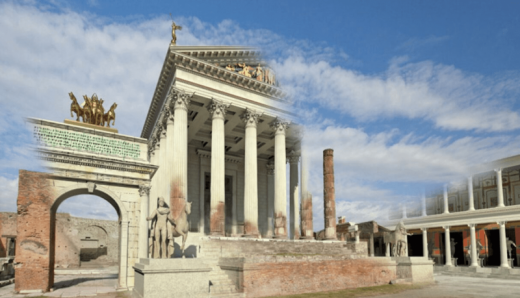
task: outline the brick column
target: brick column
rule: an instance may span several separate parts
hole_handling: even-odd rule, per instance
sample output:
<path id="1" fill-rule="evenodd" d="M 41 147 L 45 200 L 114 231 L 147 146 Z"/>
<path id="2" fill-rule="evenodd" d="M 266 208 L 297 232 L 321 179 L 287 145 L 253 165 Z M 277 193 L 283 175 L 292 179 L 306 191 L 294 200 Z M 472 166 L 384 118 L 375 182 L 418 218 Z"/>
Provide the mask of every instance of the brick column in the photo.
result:
<path id="1" fill-rule="evenodd" d="M 336 240 L 336 222 L 335 199 L 334 176 L 333 153 L 333 149 L 327 149 L 323 151 L 323 164 L 324 186 L 324 203 L 325 235 L 325 240 Z"/>
<path id="2" fill-rule="evenodd" d="M 275 238 L 287 238 L 287 232 L 286 189 L 286 144 L 285 140 L 288 123 L 278 118 L 271 123 L 271 127 L 275 132 L 275 202 L 274 206 L 275 220 Z"/>
<path id="3" fill-rule="evenodd" d="M 149 206 L 150 185 L 139 185 L 139 193 L 141 202 L 140 203 L 139 228 L 139 241 L 138 252 L 139 258 L 148 258 L 148 251 L 149 245 L 148 241 L 149 237 L 148 232 L 148 223 L 146 219 L 149 214 L 148 206 Z"/>
<path id="4" fill-rule="evenodd" d="M 245 149 L 244 172 L 244 236 L 257 238 L 259 236 L 258 225 L 258 188 L 257 145 L 257 125 L 260 114 L 247 108 L 245 112 L 241 117 L 245 124 Z"/>
<path id="5" fill-rule="evenodd" d="M 301 234 L 299 224 L 299 210 L 300 206 L 299 201 L 299 188 L 298 165 L 300 157 L 295 152 L 291 152 L 291 155 L 288 157 L 290 166 L 290 239 L 299 239 Z"/>
<path id="6" fill-rule="evenodd" d="M 210 231 L 212 235 L 225 235 L 225 129 L 224 125 L 225 117 L 228 105 L 226 105 L 221 101 L 213 99 L 207 108 L 210 113 L 212 120 L 212 133 L 211 156 L 211 183 L 210 187 L 211 197 L 210 226 Z"/>
<path id="7" fill-rule="evenodd" d="M 301 184 L 302 192 L 301 205 L 301 227 L 302 239 L 314 239 L 313 228 L 313 218 L 312 201 L 312 197 L 311 193 L 307 190 L 308 178 L 308 163 L 305 152 L 306 151 L 302 150 L 301 167 Z"/>

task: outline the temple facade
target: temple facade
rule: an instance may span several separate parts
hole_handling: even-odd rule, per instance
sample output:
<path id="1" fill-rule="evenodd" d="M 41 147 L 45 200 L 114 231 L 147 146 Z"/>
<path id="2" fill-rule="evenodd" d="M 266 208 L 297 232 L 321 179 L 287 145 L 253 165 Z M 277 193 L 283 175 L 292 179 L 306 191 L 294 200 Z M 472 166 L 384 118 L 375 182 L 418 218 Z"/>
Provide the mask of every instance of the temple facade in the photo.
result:
<path id="1" fill-rule="evenodd" d="M 176 217 L 187 201 L 192 203 L 188 230 L 209 235 L 290 238 L 300 235 L 299 206 L 300 181 L 299 169 L 302 133 L 296 115 L 277 84 L 274 72 L 267 67 L 258 51 L 252 48 L 225 46 L 178 46 L 171 44 L 167 53 L 142 131 L 141 137 L 149 141 L 149 161 L 160 167 L 151 182 L 150 199 L 147 213 L 157 208 L 157 198 L 164 197 Z M 287 181 L 290 181 L 290 231 L 287 230 Z M 289 175 L 285 174 L 287 161 L 290 165 Z"/>

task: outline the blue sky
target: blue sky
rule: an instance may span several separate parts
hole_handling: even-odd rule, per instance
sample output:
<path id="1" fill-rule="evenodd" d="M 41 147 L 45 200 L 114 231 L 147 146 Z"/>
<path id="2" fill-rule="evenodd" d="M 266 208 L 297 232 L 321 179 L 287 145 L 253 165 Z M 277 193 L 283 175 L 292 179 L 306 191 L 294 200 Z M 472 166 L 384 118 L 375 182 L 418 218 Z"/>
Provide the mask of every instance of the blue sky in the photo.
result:
<path id="1" fill-rule="evenodd" d="M 261 47 L 285 89 L 290 94 L 306 128 L 311 169 L 309 187 L 314 197 L 315 228 L 323 227 L 321 160 L 323 148 L 335 148 L 337 215 L 346 215 L 348 222 L 381 218 L 388 206 L 417 199 L 423 188 L 463 177 L 472 165 L 520 153 L 520 106 L 519 3 L 511 1 L 331 1 L 319 4 L 315 1 L 150 1 L 0 1 L 0 91 L 0 210 L 16 211 L 17 169 L 41 170 L 41 165 L 32 159 L 30 149 L 31 137 L 21 119 L 26 116 L 62 121 L 68 117 L 69 101 L 67 93 L 84 94 L 96 93 L 119 104 L 117 128 L 124 134 L 139 136 L 170 39 L 170 12 L 183 28 L 178 34 L 178 45 L 244 45 Z M 98 212 L 84 214 L 91 200 L 72 199 L 65 202 L 62 209 L 78 216 L 114 217 L 115 212 L 106 213 L 101 202 Z"/>

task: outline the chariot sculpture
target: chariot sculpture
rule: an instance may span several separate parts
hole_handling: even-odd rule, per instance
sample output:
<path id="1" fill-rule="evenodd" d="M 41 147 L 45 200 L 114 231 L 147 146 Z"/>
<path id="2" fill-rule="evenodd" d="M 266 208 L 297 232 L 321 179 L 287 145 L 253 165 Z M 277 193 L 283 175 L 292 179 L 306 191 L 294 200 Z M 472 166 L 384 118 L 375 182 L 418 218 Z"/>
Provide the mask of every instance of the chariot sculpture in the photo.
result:
<path id="1" fill-rule="evenodd" d="M 83 123 L 93 124 L 94 125 L 111 127 L 111 121 L 114 126 L 116 117 L 115 110 L 118 103 L 114 103 L 106 113 L 102 103 L 104 103 L 103 99 L 98 99 L 98 95 L 94 94 L 90 98 L 86 95 L 83 96 L 84 102 L 81 106 L 72 92 L 70 92 L 69 96 L 72 101 L 70 111 L 71 113 L 71 117 L 75 117 L 73 113 L 76 113 L 76 121 L 80 121 L 80 117 Z"/>

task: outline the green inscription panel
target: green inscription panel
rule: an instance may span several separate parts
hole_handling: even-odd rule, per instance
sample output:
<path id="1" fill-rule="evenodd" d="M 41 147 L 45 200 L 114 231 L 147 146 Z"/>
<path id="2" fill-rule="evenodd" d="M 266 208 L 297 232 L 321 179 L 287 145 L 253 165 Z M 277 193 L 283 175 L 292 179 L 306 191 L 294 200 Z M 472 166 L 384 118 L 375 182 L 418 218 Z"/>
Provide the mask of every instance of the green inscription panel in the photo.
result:
<path id="1" fill-rule="evenodd" d="M 140 157 L 140 150 L 139 145 L 120 140 L 78 132 L 57 129 L 39 126 L 34 126 L 34 135 L 37 145 L 43 146 L 85 151 L 95 153 L 110 155 L 114 155 L 125 158 L 130 157 L 136 159 Z"/>

